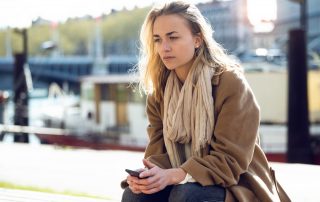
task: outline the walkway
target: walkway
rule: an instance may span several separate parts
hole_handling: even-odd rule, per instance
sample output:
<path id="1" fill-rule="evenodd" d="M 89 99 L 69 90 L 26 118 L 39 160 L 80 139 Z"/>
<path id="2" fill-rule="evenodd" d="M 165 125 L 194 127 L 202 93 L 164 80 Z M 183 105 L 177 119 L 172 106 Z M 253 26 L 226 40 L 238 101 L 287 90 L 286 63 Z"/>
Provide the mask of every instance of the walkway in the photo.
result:
<path id="1" fill-rule="evenodd" d="M 50 146 L 0 143 L 0 182 L 7 182 L 17 185 L 50 189 L 59 192 L 69 191 L 76 193 L 83 193 L 90 195 L 98 196 L 110 199 L 111 200 L 95 200 L 98 201 L 120 201 L 122 190 L 120 187 L 120 181 L 126 177 L 125 168 L 139 168 L 142 164 L 143 153 L 139 152 L 117 151 L 99 151 L 83 149 L 75 149 Z M 272 163 L 272 167 L 276 170 L 276 174 L 277 178 L 293 200 L 294 201 L 313 202 L 320 199 L 320 193 L 318 187 L 320 180 L 320 166 L 311 165 L 295 164 Z M 4 193 L 11 195 L 11 190 L 0 189 L 0 202 Z M 48 201 L 57 202 L 50 195 L 40 194 L 45 198 L 48 196 Z M 74 197 L 65 200 L 73 202 Z M 16 192 L 22 194 L 29 194 L 26 192 Z M 37 200 L 29 200 L 31 201 L 38 202 Z M 77 201 L 82 201 L 79 197 Z M 37 194 L 33 196 L 41 196 Z M 65 201 L 61 199 L 57 201 Z"/>
<path id="2" fill-rule="evenodd" d="M 0 188 L 0 202 L 106 202 L 106 200 L 102 200 L 89 198 L 85 197 L 76 197 L 63 195 L 55 194 L 51 194 L 39 192 L 27 191 L 8 189 L 6 189 Z"/>

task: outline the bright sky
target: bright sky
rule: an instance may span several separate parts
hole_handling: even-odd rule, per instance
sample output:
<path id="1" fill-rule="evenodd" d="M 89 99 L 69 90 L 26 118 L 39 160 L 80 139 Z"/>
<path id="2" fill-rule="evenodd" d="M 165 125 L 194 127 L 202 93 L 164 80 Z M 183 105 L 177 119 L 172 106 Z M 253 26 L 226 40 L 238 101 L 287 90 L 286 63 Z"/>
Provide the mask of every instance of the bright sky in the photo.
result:
<path id="1" fill-rule="evenodd" d="M 255 31 L 260 32 L 267 31 L 267 32 L 271 31 L 274 27 L 274 25 L 272 22 L 276 20 L 277 16 L 277 7 L 276 0 L 247 0 L 248 8 L 248 16 L 250 23 L 255 26 L 254 27 Z"/>
<path id="2" fill-rule="evenodd" d="M 26 27 L 31 25 L 31 21 L 35 19 L 40 16 L 41 17 L 55 22 L 59 21 L 60 22 L 65 20 L 69 17 L 80 17 L 88 14 L 95 17 L 99 16 L 104 13 L 109 13 L 111 9 L 120 10 L 125 7 L 128 9 L 134 8 L 134 6 L 143 7 L 150 5 L 154 2 L 159 2 L 162 0 L 0 0 L 0 28 L 9 27 Z M 196 3 L 203 2 L 207 2 L 211 0 L 190 0 L 188 2 Z"/>

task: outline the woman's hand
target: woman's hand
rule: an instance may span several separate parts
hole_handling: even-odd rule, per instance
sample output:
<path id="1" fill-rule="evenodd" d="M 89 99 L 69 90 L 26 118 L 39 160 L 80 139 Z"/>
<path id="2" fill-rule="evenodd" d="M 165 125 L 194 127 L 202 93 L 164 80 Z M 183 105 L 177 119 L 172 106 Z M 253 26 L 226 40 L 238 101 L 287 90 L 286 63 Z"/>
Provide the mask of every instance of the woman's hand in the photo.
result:
<path id="1" fill-rule="evenodd" d="M 180 168 L 164 169 L 160 168 L 146 159 L 143 159 L 143 164 L 149 169 L 140 173 L 140 178 L 145 178 L 143 179 L 139 179 L 135 177 L 128 177 L 128 179 L 132 181 L 132 188 L 129 188 L 135 193 L 139 193 L 152 194 L 162 190 L 168 185 L 177 184 L 182 181 L 185 177 L 187 173 Z M 129 187 L 131 186 L 129 182 Z"/>
<path id="2" fill-rule="evenodd" d="M 128 185 L 129 183 L 129 187 L 132 192 L 136 194 L 138 194 L 142 193 L 140 189 L 139 191 L 139 184 L 138 184 L 135 182 L 139 180 L 137 179 L 139 178 L 128 175 L 127 180 Z"/>
<path id="3" fill-rule="evenodd" d="M 129 187 L 133 193 L 137 194 L 142 193 L 139 189 L 138 187 L 139 185 L 135 183 L 137 182 L 139 178 L 129 175 L 127 177 L 127 182 L 129 185 Z M 146 168 L 142 168 L 135 171 L 141 172 L 146 170 Z"/>

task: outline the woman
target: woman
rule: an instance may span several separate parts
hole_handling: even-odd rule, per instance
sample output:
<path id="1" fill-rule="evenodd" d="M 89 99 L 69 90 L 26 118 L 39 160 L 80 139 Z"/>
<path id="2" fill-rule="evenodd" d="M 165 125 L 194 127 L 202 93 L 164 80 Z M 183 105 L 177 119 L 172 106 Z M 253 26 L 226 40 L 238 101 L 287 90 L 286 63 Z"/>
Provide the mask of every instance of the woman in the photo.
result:
<path id="1" fill-rule="evenodd" d="M 276 180 L 273 171 L 269 166 L 266 157 L 258 144 L 259 108 L 254 96 L 238 65 L 228 58 L 224 51 L 212 38 L 212 30 L 199 11 L 195 6 L 182 2 L 172 2 L 159 7 L 154 7 L 147 16 L 141 30 L 142 58 L 139 65 L 142 76 L 141 86 L 147 93 L 147 113 L 150 124 L 147 129 L 150 141 L 146 149 L 143 163 L 147 169 L 141 171 L 139 178 L 129 175 L 122 185 L 124 187 L 128 186 L 123 193 L 122 201 L 269 201 L 291 201 Z"/>

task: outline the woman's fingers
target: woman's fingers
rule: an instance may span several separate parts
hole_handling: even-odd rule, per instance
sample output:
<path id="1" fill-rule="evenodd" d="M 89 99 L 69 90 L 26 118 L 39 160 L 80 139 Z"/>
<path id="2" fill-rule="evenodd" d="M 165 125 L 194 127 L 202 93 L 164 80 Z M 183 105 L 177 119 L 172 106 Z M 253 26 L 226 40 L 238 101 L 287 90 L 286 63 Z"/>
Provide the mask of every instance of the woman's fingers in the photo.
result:
<path id="1" fill-rule="evenodd" d="M 143 178 L 148 178 L 154 176 L 156 176 L 159 171 L 160 173 L 161 169 L 159 167 L 155 166 L 151 168 L 140 173 L 140 177 Z"/>
<path id="2" fill-rule="evenodd" d="M 159 177 L 157 176 L 153 176 L 143 179 L 139 179 L 137 182 L 137 184 L 146 186 L 151 185 L 158 182 L 159 181 Z"/>
<path id="3" fill-rule="evenodd" d="M 140 175 L 141 178 L 134 177 L 130 176 L 127 177 L 127 181 L 129 185 L 129 186 L 133 193 L 141 193 L 150 194 L 155 193 L 163 189 L 167 186 L 168 182 L 167 178 L 169 177 L 167 172 L 166 171 L 166 170 L 160 168 L 146 159 L 143 160 L 145 166 L 149 168 L 149 170 L 143 171 Z"/>
<path id="4" fill-rule="evenodd" d="M 134 182 L 138 180 L 138 178 L 133 176 L 128 175 L 127 178 L 127 183 L 129 181 L 133 181 Z"/>
<path id="5" fill-rule="evenodd" d="M 129 185 L 130 190 L 134 193 L 137 194 L 142 193 L 140 189 L 139 190 L 139 185 L 134 182 L 135 181 L 128 180 L 127 182 Z"/>
<path id="6" fill-rule="evenodd" d="M 133 193 L 138 194 L 142 193 L 140 190 L 133 187 L 129 186 L 130 189 Z"/>
<path id="7" fill-rule="evenodd" d="M 137 184 L 139 185 L 138 188 L 141 192 L 148 194 L 154 193 L 159 191 L 165 188 L 167 185 L 165 177 L 161 174 L 161 170 L 163 173 L 163 171 L 164 170 L 160 169 L 159 173 L 151 177 L 144 179 L 140 179 L 138 183 Z"/>
<path id="8" fill-rule="evenodd" d="M 148 160 L 147 159 L 143 159 L 143 164 L 149 169 L 150 169 L 156 166 L 156 165 L 152 163 Z"/>
<path id="9" fill-rule="evenodd" d="M 166 187 L 166 185 L 162 183 L 154 183 L 154 184 L 149 186 L 147 189 L 143 189 L 143 187 L 141 187 L 140 191 L 143 193 L 148 194 L 152 194 L 158 192 L 162 190 Z"/>

